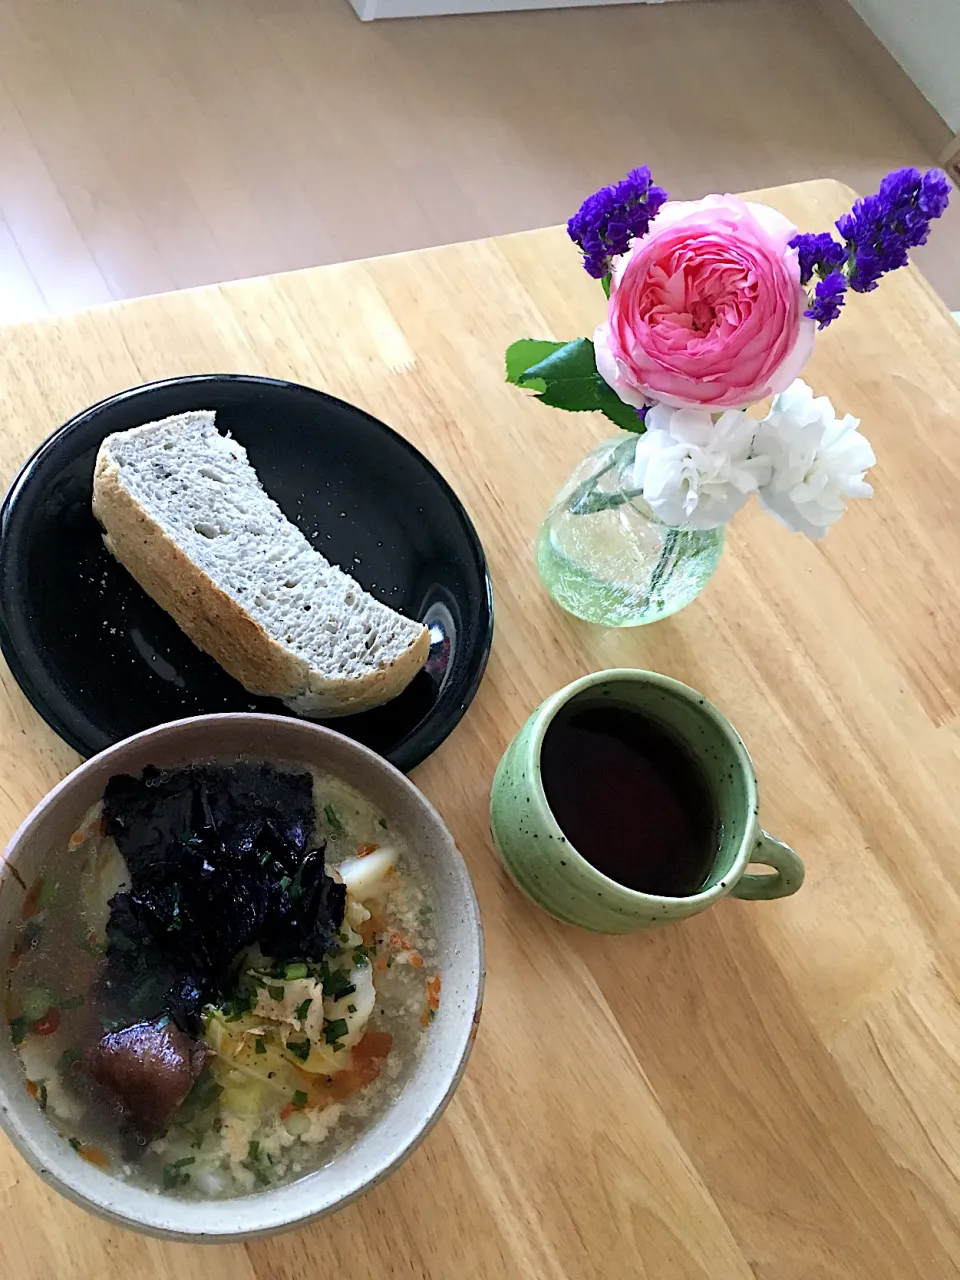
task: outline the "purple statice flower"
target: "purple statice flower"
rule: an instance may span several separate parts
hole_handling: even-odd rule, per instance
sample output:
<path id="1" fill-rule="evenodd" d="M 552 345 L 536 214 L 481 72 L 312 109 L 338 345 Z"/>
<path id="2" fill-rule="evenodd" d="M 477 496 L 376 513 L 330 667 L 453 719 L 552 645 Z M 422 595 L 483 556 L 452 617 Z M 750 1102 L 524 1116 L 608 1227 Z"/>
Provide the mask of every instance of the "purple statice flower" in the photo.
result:
<path id="1" fill-rule="evenodd" d="M 841 270 L 833 270 L 816 284 L 812 301 L 804 315 L 817 321 L 819 329 L 823 329 L 839 316 L 840 310 L 844 303 L 847 286 L 847 282 Z"/>
<path id="2" fill-rule="evenodd" d="M 925 175 L 915 168 L 905 168 L 891 173 L 884 178 L 877 193 L 856 201 L 851 212 L 837 220 L 836 227 L 845 242 L 847 250 L 846 273 L 850 288 L 857 292 L 873 291 L 884 274 L 907 264 L 910 249 L 927 242 L 931 222 L 945 211 L 949 198 L 949 183 L 942 171 L 930 169 Z"/>
<path id="3" fill-rule="evenodd" d="M 845 247 L 834 239 L 829 232 L 822 233 L 800 233 L 789 242 L 790 247 L 798 249 L 801 284 L 807 285 L 815 273 L 821 274 L 828 273 L 845 262 L 846 254 Z"/>
<path id="4" fill-rule="evenodd" d="M 817 320 L 821 330 L 838 317 L 847 288 L 860 293 L 874 290 L 883 274 L 908 264 L 910 249 L 927 242 L 932 220 L 941 216 L 949 202 L 950 184 L 943 171 L 932 169 L 923 174 L 911 167 L 889 173 L 882 181 L 878 192 L 856 201 L 851 211 L 839 217 L 835 225 L 843 241 L 839 244 L 830 232 L 797 234 L 789 244 L 797 250 L 802 285 L 807 286 L 816 278 L 817 282 L 812 292 L 808 289 L 809 306 L 804 315 Z"/>
<path id="5" fill-rule="evenodd" d="M 568 233 L 583 253 L 585 270 L 594 278 L 601 279 L 610 273 L 613 258 L 625 253 L 632 241 L 645 235 L 652 220 L 668 197 L 666 190 L 652 184 L 650 169 L 645 165 L 631 171 L 619 183 L 605 187 L 588 197 L 567 224 Z"/>

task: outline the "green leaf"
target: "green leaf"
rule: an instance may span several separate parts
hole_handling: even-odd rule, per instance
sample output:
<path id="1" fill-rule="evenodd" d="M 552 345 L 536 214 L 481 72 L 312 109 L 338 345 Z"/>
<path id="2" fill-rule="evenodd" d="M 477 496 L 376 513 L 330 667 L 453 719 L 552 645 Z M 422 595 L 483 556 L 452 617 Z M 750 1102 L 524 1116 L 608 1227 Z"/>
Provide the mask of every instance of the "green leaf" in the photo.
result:
<path id="1" fill-rule="evenodd" d="M 575 412 L 599 410 L 624 430 L 642 434 L 645 428 L 633 408 L 622 401 L 597 372 L 594 347 L 589 339 L 579 338 L 561 346 L 523 372 L 518 379 L 518 385 L 535 390 L 542 402 L 553 407 Z"/>
<path id="2" fill-rule="evenodd" d="M 643 434 L 646 430 L 645 424 L 638 415 L 637 410 L 620 399 L 609 385 L 597 374 L 598 378 L 601 384 L 599 391 L 600 402 L 597 409 L 624 430 L 632 433 Z"/>
<path id="3" fill-rule="evenodd" d="M 578 338 L 568 342 L 559 344 L 548 344 L 530 343 L 531 347 L 540 346 L 545 350 L 540 359 L 527 366 L 517 377 L 517 385 L 526 386 L 534 379 L 550 384 L 558 381 L 566 383 L 577 382 L 596 374 L 596 366 L 593 344 L 589 339 Z"/>
<path id="4" fill-rule="evenodd" d="M 555 351 L 566 345 L 562 342 L 526 338 L 515 341 L 506 350 L 506 381 L 519 386 L 521 377 L 533 365 L 541 361 Z"/>

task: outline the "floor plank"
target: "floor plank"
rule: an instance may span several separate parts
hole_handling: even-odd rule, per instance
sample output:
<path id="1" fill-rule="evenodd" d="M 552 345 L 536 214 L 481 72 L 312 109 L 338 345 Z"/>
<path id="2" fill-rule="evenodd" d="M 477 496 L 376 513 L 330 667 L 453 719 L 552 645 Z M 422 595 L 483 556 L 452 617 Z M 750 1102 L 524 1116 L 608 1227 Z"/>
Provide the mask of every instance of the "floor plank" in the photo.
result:
<path id="1" fill-rule="evenodd" d="M 674 195 L 687 198 L 715 189 L 746 189 L 825 174 L 867 191 L 892 166 L 935 162 L 869 67 L 861 65 L 808 0 L 732 0 L 482 15 L 361 24 L 345 0 L 6 0 L 0 13 L 0 253 L 0 317 L 7 319 L 145 293 L 523 229 L 564 220 L 589 190 L 645 160 Z M 949 305 L 960 307 L 960 198 L 918 260 Z"/>

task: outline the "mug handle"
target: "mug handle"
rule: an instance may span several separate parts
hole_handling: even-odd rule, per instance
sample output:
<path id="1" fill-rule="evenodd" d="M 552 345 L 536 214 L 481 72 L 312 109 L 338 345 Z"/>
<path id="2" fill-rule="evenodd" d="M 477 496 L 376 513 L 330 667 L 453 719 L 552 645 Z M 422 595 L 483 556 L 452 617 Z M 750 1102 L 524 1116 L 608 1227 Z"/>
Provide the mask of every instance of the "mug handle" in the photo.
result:
<path id="1" fill-rule="evenodd" d="M 764 864 L 775 868 L 776 874 L 755 874 L 745 873 L 730 890 L 731 896 L 745 900 L 770 900 L 792 895 L 802 886 L 805 873 L 804 865 L 799 857 L 790 847 L 761 830 L 760 835 L 748 862 Z"/>

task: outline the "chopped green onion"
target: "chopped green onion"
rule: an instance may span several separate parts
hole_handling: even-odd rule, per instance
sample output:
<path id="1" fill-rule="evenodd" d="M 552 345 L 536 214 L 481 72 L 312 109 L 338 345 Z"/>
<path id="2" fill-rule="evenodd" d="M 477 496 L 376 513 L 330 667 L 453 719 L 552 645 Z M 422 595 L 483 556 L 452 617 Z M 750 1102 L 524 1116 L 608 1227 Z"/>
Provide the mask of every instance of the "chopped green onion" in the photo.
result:
<path id="1" fill-rule="evenodd" d="M 250 1166 L 254 1174 L 256 1181 L 261 1185 L 266 1185 L 269 1181 L 266 1170 L 262 1167 L 262 1162 L 266 1157 L 260 1154 L 260 1144 L 258 1140 L 250 1140 L 248 1148 L 248 1155 L 247 1162 Z"/>
<path id="2" fill-rule="evenodd" d="M 301 1042 L 296 1042 L 288 1041 L 286 1045 L 287 1050 L 302 1061 L 306 1061 L 310 1053 L 311 1043 L 308 1037 Z"/>
<path id="3" fill-rule="evenodd" d="M 79 1139 L 75 1137 L 71 1137 L 69 1140 L 69 1144 L 74 1150 L 79 1152 L 82 1144 Z"/>
<path id="4" fill-rule="evenodd" d="M 36 902 L 36 909 L 40 911 L 51 905 L 55 898 L 59 887 L 59 883 L 49 878 L 43 878 Z"/>
<path id="5" fill-rule="evenodd" d="M 263 1037 L 261 1036 L 255 1038 L 255 1050 L 256 1054 L 265 1054 L 267 1050 Z"/>
<path id="6" fill-rule="evenodd" d="M 297 1090 L 293 1093 L 292 1100 L 292 1105 L 299 1109 L 305 1107 L 308 1100 L 308 1096 L 306 1092 L 301 1090 Z"/>
<path id="7" fill-rule="evenodd" d="M 333 969 L 323 981 L 323 989 L 324 995 L 334 1000 L 339 1000 L 354 993 L 356 988 L 349 978 L 347 972 L 341 969 Z"/>
<path id="8" fill-rule="evenodd" d="M 344 1019 L 337 1019 L 328 1023 L 324 1030 L 325 1039 L 327 1044 L 334 1044 L 345 1036 L 349 1030 L 347 1021 Z"/>
<path id="9" fill-rule="evenodd" d="M 164 1165 L 162 1172 L 163 1189 L 173 1189 L 187 1184 L 191 1176 L 183 1171 L 186 1167 L 195 1163 L 195 1156 L 186 1156 Z"/>
<path id="10" fill-rule="evenodd" d="M 12 1039 L 15 1046 L 20 1044 L 26 1035 L 28 1024 L 27 1020 L 23 1015 L 10 1019 L 9 1023 Z"/>
<path id="11" fill-rule="evenodd" d="M 324 807 L 324 814 L 329 825 L 336 834 L 342 834 L 344 830 L 343 826 L 338 817 L 331 804 L 327 803 Z"/>
<path id="12" fill-rule="evenodd" d="M 385 818 L 382 817 L 377 820 L 379 825 L 382 829 L 387 829 L 388 825 Z"/>
<path id="13" fill-rule="evenodd" d="M 354 1015 L 357 1011 L 357 1006 L 351 1002 L 347 1007 L 347 1012 Z"/>
<path id="14" fill-rule="evenodd" d="M 301 962 L 286 964 L 283 976 L 287 980 L 293 980 L 305 978 L 308 972 L 307 965 Z"/>
<path id="15" fill-rule="evenodd" d="M 42 985 L 26 990 L 22 998 L 22 1014 L 30 1024 L 43 1018 L 51 1006 L 51 996 L 49 990 Z"/>
<path id="16" fill-rule="evenodd" d="M 192 1088 L 176 1113 L 178 1123 L 187 1125 L 196 1120 L 198 1116 L 212 1106 L 223 1092 L 223 1087 L 218 1084 L 209 1068 L 204 1066 Z"/>
<path id="17" fill-rule="evenodd" d="M 295 1016 L 298 1021 L 302 1023 L 304 1021 L 313 1002 L 312 998 L 308 997 L 302 1001 L 300 1005 L 296 1008 Z"/>
<path id="18" fill-rule="evenodd" d="M 292 883 L 292 878 L 288 876 L 282 876 L 279 882 L 279 885 L 282 890 L 287 890 Z"/>
<path id="19" fill-rule="evenodd" d="M 281 986 L 268 985 L 266 989 L 269 996 L 275 1001 L 279 1002 L 284 999 L 285 992 L 283 987 Z"/>
<path id="20" fill-rule="evenodd" d="M 48 1094 L 46 1084 L 40 1081 L 37 1098 L 40 1110 L 46 1110 L 48 1102 Z"/>
<path id="21" fill-rule="evenodd" d="M 245 976 L 238 984 L 229 997 L 221 1004 L 220 1009 L 225 1021 L 236 1021 L 245 1013 L 250 1011 L 256 1002 L 256 984 Z"/>

